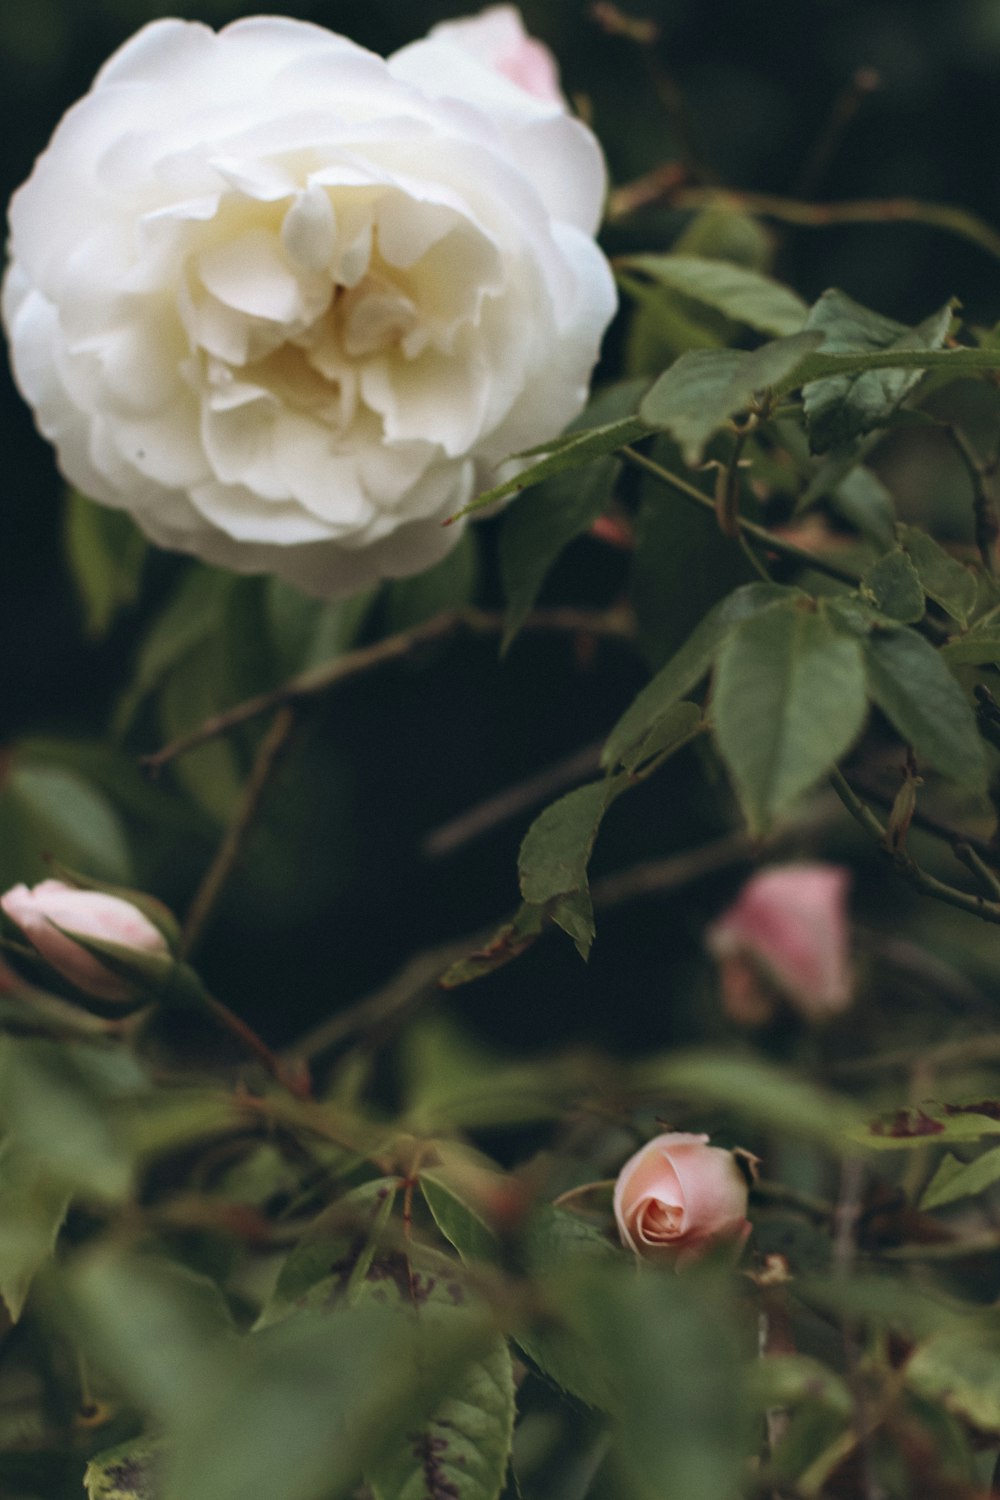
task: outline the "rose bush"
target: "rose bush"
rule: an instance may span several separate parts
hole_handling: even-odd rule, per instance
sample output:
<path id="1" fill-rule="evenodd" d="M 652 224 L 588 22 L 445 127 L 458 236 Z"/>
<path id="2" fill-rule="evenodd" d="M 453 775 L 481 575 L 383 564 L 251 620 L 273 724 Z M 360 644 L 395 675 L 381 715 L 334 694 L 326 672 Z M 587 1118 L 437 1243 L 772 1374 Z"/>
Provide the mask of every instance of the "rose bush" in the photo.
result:
<path id="1" fill-rule="evenodd" d="M 823 863 L 798 863 L 761 870 L 745 884 L 736 901 L 707 929 L 706 943 L 719 965 L 724 1007 L 731 1018 L 744 1024 L 762 1024 L 773 1017 L 776 1000 L 783 999 L 809 1021 L 819 1021 L 841 1012 L 850 1004 L 853 988 L 847 896 L 851 878 L 846 868 Z"/>
<path id="2" fill-rule="evenodd" d="M 315 594 L 334 596 L 433 565 L 458 539 L 460 528 L 441 526 L 507 456 L 557 434 L 578 413 L 615 299 L 609 267 L 593 240 L 604 193 L 604 163 L 592 132 L 567 112 L 547 50 L 526 36 L 514 7 L 498 7 L 478 18 L 446 25 L 386 60 L 318 26 L 273 16 L 239 20 L 217 34 L 203 24 L 161 19 L 144 28 L 104 65 L 90 93 L 69 111 L 10 208 L 10 257 L 2 302 L 17 381 L 68 480 L 93 499 L 128 512 L 155 542 L 243 572 L 272 572 Z"/>
<path id="3" fill-rule="evenodd" d="M 752 1228 L 746 1218 L 749 1188 L 732 1152 L 708 1145 L 708 1135 L 675 1132 L 657 1135 L 628 1160 L 617 1178 L 612 1203 L 622 1243 L 643 1259 L 672 1262 L 678 1266 L 700 1257 L 715 1244 L 743 1245 Z"/>
<path id="4" fill-rule="evenodd" d="M 109 943 L 142 955 L 167 956 L 170 948 L 163 934 L 138 908 L 120 897 L 98 891 L 78 889 L 59 880 L 48 879 L 31 888 L 19 884 L 0 896 L 0 907 L 51 969 L 89 996 L 110 1003 L 125 1003 L 136 998 L 142 988 L 125 975 L 118 973 L 85 948 L 73 936 Z"/>

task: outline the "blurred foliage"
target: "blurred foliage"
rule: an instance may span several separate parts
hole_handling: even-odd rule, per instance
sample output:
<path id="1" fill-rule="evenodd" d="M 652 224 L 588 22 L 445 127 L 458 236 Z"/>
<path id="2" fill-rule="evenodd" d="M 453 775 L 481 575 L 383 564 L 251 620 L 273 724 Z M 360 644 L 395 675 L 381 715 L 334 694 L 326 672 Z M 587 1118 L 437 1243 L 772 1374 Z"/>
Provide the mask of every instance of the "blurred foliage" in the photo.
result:
<path id="1" fill-rule="evenodd" d="M 589 409 L 516 483 L 524 492 L 431 571 L 335 606 L 149 550 L 124 520 L 67 496 L 13 388 L 4 389 L 8 525 L 1 569 L 0 885 L 43 878 L 54 860 L 109 886 L 135 885 L 196 916 L 192 959 L 130 1016 L 94 1014 L 20 945 L 0 973 L 0 1483 L 4 1500 L 200 1500 L 713 1500 L 832 1496 L 983 1500 L 1000 1445 L 998 1204 L 1000 1077 L 996 797 L 1000 588 L 991 566 L 988 493 L 998 468 L 1000 275 L 995 247 L 906 213 L 806 228 L 723 190 L 818 203 L 901 196 L 992 216 L 1000 15 L 992 0 L 649 1 L 656 51 L 602 28 L 581 4 L 524 4 L 606 147 L 613 188 L 672 163 L 679 192 L 609 219 L 604 242 L 621 259 L 623 306 Z M 789 855 L 844 861 L 853 868 L 857 1003 L 820 1032 L 787 1008 L 751 1039 L 724 1012 L 703 934 L 758 859 Z M 636 1268 L 615 1242 L 610 1183 L 626 1155 L 665 1124 L 744 1150 L 755 1236 L 738 1275 L 722 1254 L 676 1274 Z M 160 9 L 137 0 L 41 0 L 0 13 L 0 173 L 9 192 L 107 53 Z M 453 7 L 350 2 L 294 9 L 383 52 L 410 40 Z M 253 710 L 176 757 L 155 753 L 248 701 Z M 220 25 L 248 8 L 204 0 L 177 12 Z M 856 815 L 818 788 L 831 775 Z M 222 847 L 222 889 L 203 883 Z"/>

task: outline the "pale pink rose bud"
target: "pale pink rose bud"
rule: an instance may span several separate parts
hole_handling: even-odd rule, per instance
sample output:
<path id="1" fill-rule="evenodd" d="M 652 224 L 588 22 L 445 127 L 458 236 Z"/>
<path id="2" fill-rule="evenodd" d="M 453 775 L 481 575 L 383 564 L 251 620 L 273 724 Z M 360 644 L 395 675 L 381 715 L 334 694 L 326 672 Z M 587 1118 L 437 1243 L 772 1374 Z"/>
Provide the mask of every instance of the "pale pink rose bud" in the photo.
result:
<path id="1" fill-rule="evenodd" d="M 707 1134 L 669 1133 L 656 1136 L 628 1160 L 618 1176 L 614 1192 L 614 1213 L 623 1244 L 645 1260 L 670 1262 L 679 1267 L 702 1256 L 715 1245 L 727 1244 L 739 1250 L 752 1229 L 746 1218 L 748 1185 L 731 1151 L 709 1145 Z"/>
<path id="2" fill-rule="evenodd" d="M 149 919 L 127 900 L 102 892 L 75 888 L 52 878 L 30 889 L 21 883 L 0 896 L 0 908 L 16 924 L 33 948 L 56 972 L 90 997 L 109 1002 L 125 1002 L 135 999 L 141 991 L 140 985 L 117 973 L 74 940 L 73 933 L 84 939 L 112 943 L 144 955 L 169 955 L 167 939 Z"/>
<path id="3" fill-rule="evenodd" d="M 732 1019 L 748 1025 L 760 1024 L 773 1016 L 776 999 L 782 998 L 809 1020 L 819 1021 L 844 1010 L 853 998 L 847 894 L 851 875 L 842 867 L 819 863 L 773 866 L 756 874 L 746 883 L 734 904 L 706 931 L 706 946 L 719 964 L 724 1007 Z"/>
<path id="4" fill-rule="evenodd" d="M 488 8 L 479 15 L 439 24 L 428 33 L 432 39 L 444 41 L 465 51 L 479 62 L 504 76 L 519 87 L 542 101 L 566 106 L 559 84 L 558 65 L 549 49 L 526 32 L 520 12 L 515 6 L 500 4 Z"/>

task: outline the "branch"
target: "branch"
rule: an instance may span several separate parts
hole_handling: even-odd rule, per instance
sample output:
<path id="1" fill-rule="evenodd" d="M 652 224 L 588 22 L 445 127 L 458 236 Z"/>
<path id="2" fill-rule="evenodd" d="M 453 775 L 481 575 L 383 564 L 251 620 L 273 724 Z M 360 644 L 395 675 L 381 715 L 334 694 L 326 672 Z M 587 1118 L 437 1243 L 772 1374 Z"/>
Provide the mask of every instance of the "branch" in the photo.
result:
<path id="1" fill-rule="evenodd" d="M 858 585 L 858 575 L 779 537 L 764 527 L 739 515 L 735 521 L 743 536 L 752 539 L 768 551 L 786 557 L 827 576 L 852 585 Z M 663 467 L 631 447 L 624 447 L 619 452 L 619 457 L 655 477 L 691 502 L 714 514 L 716 510 L 715 502 L 694 485 Z"/>
<path id="2" fill-rule="evenodd" d="M 238 862 L 260 811 L 266 792 L 289 748 L 296 723 L 294 711 L 287 706 L 279 710 L 261 744 L 243 792 L 241 803 L 194 897 L 184 925 L 180 946 L 181 955 L 188 958 L 195 948 L 222 892 Z"/>
<path id="3" fill-rule="evenodd" d="M 946 883 L 922 869 L 905 849 L 890 851 L 886 843 L 887 830 L 875 813 L 857 796 L 838 768 L 830 774 L 830 782 L 847 809 L 855 819 L 892 860 L 897 872 L 920 892 L 992 923 L 1000 925 L 1000 902 L 967 892 Z"/>
<path id="4" fill-rule="evenodd" d="M 465 633 L 477 636 L 501 635 L 506 625 L 504 614 L 472 607 L 444 612 L 407 630 L 347 653 L 291 678 L 277 688 L 252 697 L 205 720 L 197 729 L 181 736 L 158 751 L 140 758 L 141 766 L 154 775 L 175 758 L 255 718 L 285 706 L 320 696 L 341 682 L 414 655 L 425 645 Z M 630 640 L 634 633 L 633 616 L 624 609 L 593 611 L 566 607 L 537 611 L 525 620 L 522 631 L 559 634 L 586 634 L 611 639 Z"/>
<path id="5" fill-rule="evenodd" d="M 636 183 L 628 184 L 612 193 L 609 204 L 609 219 L 622 218 L 639 203 L 661 200 L 673 208 L 698 210 L 709 208 L 761 216 L 805 228 L 820 228 L 853 223 L 913 223 L 955 235 L 971 242 L 996 259 L 1000 259 L 1000 233 L 974 213 L 962 208 L 905 197 L 851 200 L 829 203 L 810 202 L 778 195 L 736 190 L 678 186 L 675 175 L 661 167 Z M 648 181 L 648 190 L 644 195 L 641 184 Z"/>

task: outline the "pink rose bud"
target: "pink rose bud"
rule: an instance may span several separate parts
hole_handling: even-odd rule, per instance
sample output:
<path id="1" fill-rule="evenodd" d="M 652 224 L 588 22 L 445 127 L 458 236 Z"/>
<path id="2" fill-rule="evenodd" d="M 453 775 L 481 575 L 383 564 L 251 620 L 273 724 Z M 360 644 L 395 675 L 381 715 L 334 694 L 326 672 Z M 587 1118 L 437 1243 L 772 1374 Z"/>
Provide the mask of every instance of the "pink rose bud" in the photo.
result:
<path id="1" fill-rule="evenodd" d="M 844 1010 L 853 998 L 847 896 L 851 876 L 846 869 L 834 865 L 805 863 L 771 867 L 751 877 L 732 906 L 706 931 L 707 947 L 719 964 L 724 1008 L 733 1020 L 749 1025 L 761 1024 L 773 1017 L 776 999 L 783 998 L 806 1018 L 816 1022 Z"/>
<path id="2" fill-rule="evenodd" d="M 432 39 L 446 42 L 466 52 L 487 67 L 501 74 L 522 89 L 543 101 L 565 107 L 565 101 L 559 86 L 558 66 L 547 46 L 527 35 L 519 9 L 512 5 L 495 5 L 473 17 L 442 23 L 432 28 L 429 34 Z"/>
<path id="3" fill-rule="evenodd" d="M 0 896 L 0 908 L 16 924 L 33 948 L 57 973 L 91 997 L 108 1002 L 127 1002 L 140 995 L 142 986 L 117 973 L 73 939 L 75 934 L 84 939 L 112 943 L 145 955 L 169 955 L 169 947 L 164 936 L 148 918 L 127 900 L 102 892 L 75 888 L 52 878 L 30 889 L 21 883 Z"/>
<path id="4" fill-rule="evenodd" d="M 732 1152 L 708 1145 L 708 1135 L 669 1132 L 655 1137 L 628 1160 L 619 1174 L 614 1191 L 614 1213 L 623 1244 L 645 1260 L 670 1262 L 679 1267 L 698 1258 L 715 1245 L 727 1244 L 740 1249 L 752 1229 L 746 1218 L 749 1188 Z"/>

